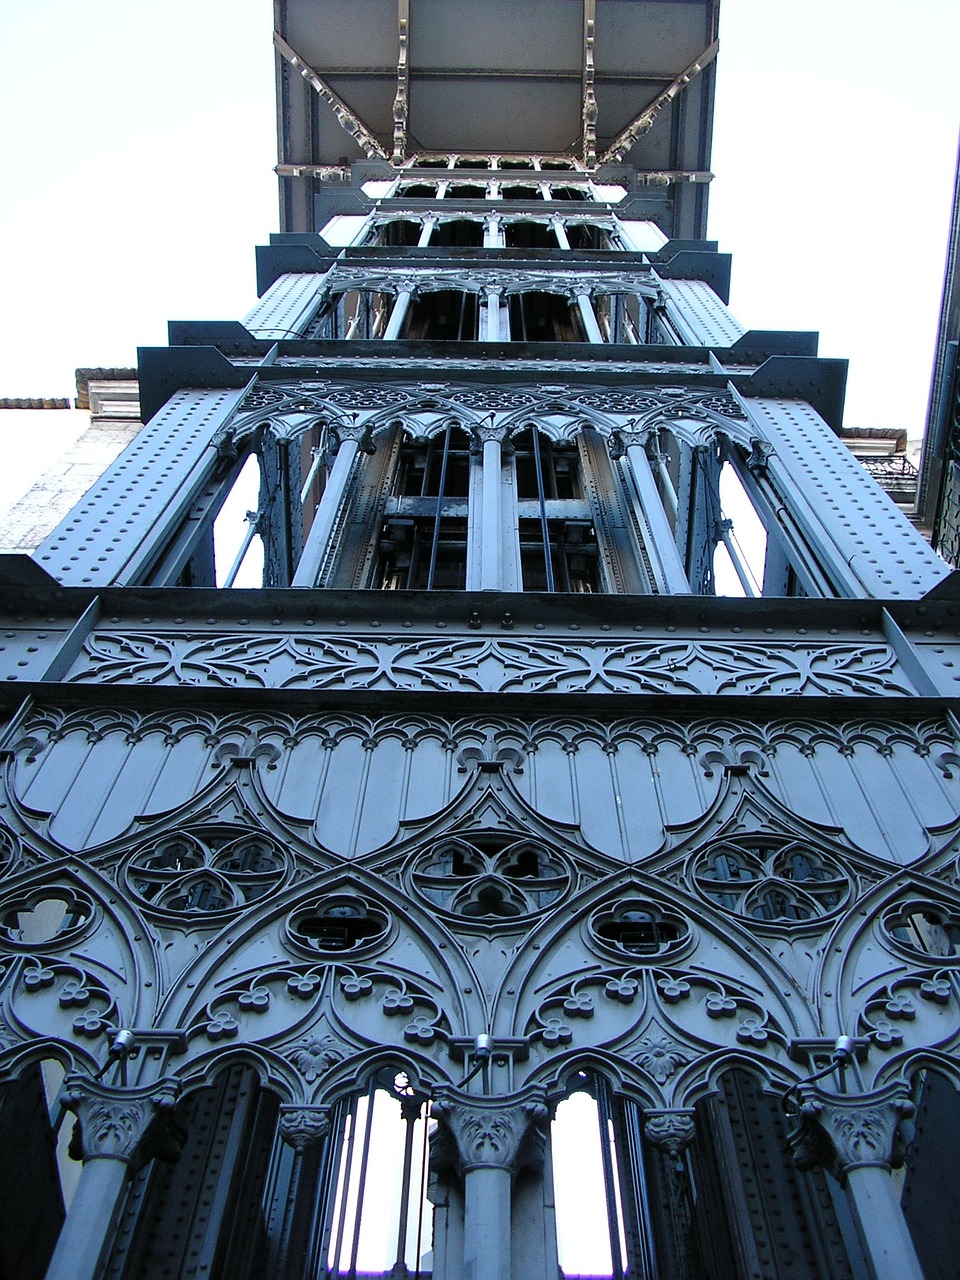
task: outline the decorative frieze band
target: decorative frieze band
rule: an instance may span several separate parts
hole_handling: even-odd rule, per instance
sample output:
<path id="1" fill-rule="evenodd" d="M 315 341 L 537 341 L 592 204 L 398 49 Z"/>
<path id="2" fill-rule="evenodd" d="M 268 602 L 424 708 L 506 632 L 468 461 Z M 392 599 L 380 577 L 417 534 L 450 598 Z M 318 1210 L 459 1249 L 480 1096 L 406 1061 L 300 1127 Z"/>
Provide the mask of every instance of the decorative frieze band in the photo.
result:
<path id="1" fill-rule="evenodd" d="M 572 640 L 464 635 L 399 638 L 362 634 L 313 635 L 302 632 L 156 635 L 145 632 L 97 631 L 89 637 L 66 679 L 74 683 L 180 685 L 277 689 L 420 691 L 495 693 L 557 692 L 709 695 L 908 696 L 917 693 L 890 646 L 883 641 L 770 640 L 763 642 L 674 638 L 632 640 L 580 638 Z"/>

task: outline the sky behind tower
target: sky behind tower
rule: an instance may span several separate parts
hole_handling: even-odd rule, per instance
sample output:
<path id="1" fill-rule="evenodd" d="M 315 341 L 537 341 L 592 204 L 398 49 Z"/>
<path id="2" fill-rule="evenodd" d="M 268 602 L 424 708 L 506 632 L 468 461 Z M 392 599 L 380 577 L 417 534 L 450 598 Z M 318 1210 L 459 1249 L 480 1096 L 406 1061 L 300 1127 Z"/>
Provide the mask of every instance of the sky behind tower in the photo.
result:
<path id="1" fill-rule="evenodd" d="M 270 3 L 266 0 L 165 0 L 161 6 L 117 0 L 34 0 L 31 5 L 7 5 L 0 17 L 0 106 L 6 125 L 0 147 L 4 187 L 0 202 L 0 248 L 5 306 L 0 311 L 0 396 L 71 395 L 75 367 L 134 364 L 136 346 L 165 344 L 168 318 L 237 319 L 254 301 L 253 247 L 278 226 Z M 915 437 L 922 429 L 932 359 L 960 116 L 960 81 L 953 72 L 960 39 L 960 3 L 943 0 L 807 0 L 799 8 L 779 0 L 723 0 L 709 232 L 733 258 L 732 309 L 749 328 L 820 329 L 822 355 L 851 357 L 846 425 L 906 427 Z"/>

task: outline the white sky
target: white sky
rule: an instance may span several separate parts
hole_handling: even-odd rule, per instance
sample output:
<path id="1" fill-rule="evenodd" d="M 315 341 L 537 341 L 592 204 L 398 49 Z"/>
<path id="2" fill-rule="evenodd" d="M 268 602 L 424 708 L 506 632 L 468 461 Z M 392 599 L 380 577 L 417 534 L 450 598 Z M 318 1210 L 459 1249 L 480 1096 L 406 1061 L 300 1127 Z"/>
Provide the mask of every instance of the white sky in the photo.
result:
<path id="1" fill-rule="evenodd" d="M 0 11 L 0 108 L 5 124 L 0 144 L 0 248 L 4 303 L 0 311 L 0 395 L 71 395 L 75 366 L 134 364 L 136 345 L 165 344 L 167 318 L 238 319 L 254 301 L 253 246 L 278 227 L 270 0 L 139 0 L 32 0 Z M 922 428 L 938 309 L 960 112 L 960 79 L 955 72 L 960 26 L 958 0 L 877 0 L 722 0 L 710 234 L 734 255 L 732 308 L 748 327 L 820 329 L 822 354 L 851 356 L 847 424 Z"/>

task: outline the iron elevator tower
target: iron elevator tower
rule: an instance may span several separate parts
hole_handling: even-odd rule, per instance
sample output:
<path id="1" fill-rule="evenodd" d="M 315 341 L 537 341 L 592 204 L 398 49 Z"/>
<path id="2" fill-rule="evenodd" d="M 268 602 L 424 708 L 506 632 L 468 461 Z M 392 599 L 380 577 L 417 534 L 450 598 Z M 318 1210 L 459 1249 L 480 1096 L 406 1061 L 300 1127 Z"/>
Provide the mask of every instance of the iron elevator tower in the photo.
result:
<path id="1" fill-rule="evenodd" d="M 960 1129 L 960 750 L 955 712 L 960 663 L 956 580 L 840 440 L 845 364 L 817 357 L 817 334 L 744 329 L 726 307 L 731 262 L 706 235 L 717 1 L 279 0 L 275 10 L 282 231 L 257 253 L 258 302 L 242 322 L 170 323 L 170 346 L 139 353 L 144 429 L 30 559 L 4 556 L 0 939 L 0 1127 L 4 1140 L 0 1275 L 25 1280 L 318 1280 L 357 1276 L 537 1280 L 586 1274 L 632 1280 L 926 1280 L 955 1274 L 957 1230 L 946 1189 Z"/>

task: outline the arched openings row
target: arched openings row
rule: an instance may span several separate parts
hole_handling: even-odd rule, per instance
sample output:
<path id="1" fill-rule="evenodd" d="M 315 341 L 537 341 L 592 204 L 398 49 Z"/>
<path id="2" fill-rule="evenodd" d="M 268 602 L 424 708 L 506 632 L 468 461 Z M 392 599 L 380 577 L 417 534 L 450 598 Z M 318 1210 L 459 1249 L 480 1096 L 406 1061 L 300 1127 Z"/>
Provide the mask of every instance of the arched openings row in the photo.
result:
<path id="1" fill-rule="evenodd" d="M 792 1156 L 790 1119 L 783 1113 L 783 1087 L 744 1065 L 727 1065 L 694 1107 L 658 1112 L 622 1076 L 614 1059 L 571 1063 L 554 1087 L 524 1100 L 466 1092 L 430 1101 L 433 1090 L 402 1062 L 376 1058 L 335 1100 L 318 1107 L 288 1103 L 243 1054 L 232 1054 L 183 1097 L 166 1129 L 168 1142 L 145 1151 L 118 1198 L 116 1218 L 76 1194 L 81 1166 L 66 1153 L 73 1117 L 57 1104 L 57 1063 L 36 1061 L 0 1088 L 0 1128 L 5 1140 L 5 1213 L 0 1220 L 0 1256 L 10 1274 L 41 1280 L 61 1235 L 76 1231 L 84 1214 L 97 1213 L 90 1230 L 105 1239 L 101 1275 L 116 1280 L 200 1272 L 218 1280 L 284 1280 L 396 1274 L 451 1280 L 462 1273 L 471 1213 L 489 1210 L 490 1185 L 468 1187 L 470 1129 L 496 1135 L 506 1179 L 502 1237 L 486 1244 L 513 1256 L 513 1273 L 546 1280 L 561 1276 L 715 1279 L 758 1273 L 776 1280 L 847 1280 L 872 1273 L 856 1224 L 857 1207 L 848 1185 Z M 955 1081 L 926 1066 L 912 1077 L 913 1111 L 902 1124 L 889 1212 L 901 1212 L 926 1275 L 951 1274 L 960 1240 L 949 1200 L 960 1115 Z M 314 1080 L 332 1070 L 320 1043 L 305 1046 Z"/>
<path id="2" fill-rule="evenodd" d="M 612 225 L 584 219 L 559 221 L 549 218 L 528 216 L 521 218 L 504 215 L 491 215 L 485 218 L 443 217 L 433 214 L 422 219 L 398 217 L 379 221 L 370 230 L 368 243 L 395 247 L 466 248 L 495 248 L 542 250 L 568 249 L 598 251 L 616 251 L 627 248 Z"/>
<path id="3" fill-rule="evenodd" d="M 528 202 L 542 201 L 585 202 L 595 198 L 589 185 L 573 185 L 562 180 L 549 181 L 534 174 L 508 178 L 500 174 L 490 177 L 482 176 L 478 173 L 476 177 L 460 174 L 439 180 L 401 181 L 392 195 L 400 199 L 447 199 L 451 201 L 479 201 L 494 200 Z"/>
<path id="4" fill-rule="evenodd" d="M 303 333 L 305 339 L 398 339 L 441 341 L 560 342 L 676 345 L 679 340 L 651 286 L 633 289 L 612 283 L 608 288 L 585 282 L 580 288 L 574 278 L 561 288 L 544 281 L 517 282 L 506 280 L 502 286 L 439 278 L 383 283 L 380 288 L 344 286 L 325 295 Z M 431 232 L 464 244 L 472 243 L 471 223 L 458 221 L 440 224 L 440 230 Z M 519 239 L 536 239 L 532 224 L 516 224 L 527 229 Z M 419 244 L 430 231 L 430 223 L 421 232 Z M 508 225 L 496 235 L 512 235 Z M 590 238 L 584 229 L 575 239 Z M 557 232 L 567 239 L 562 227 Z"/>
<path id="5" fill-rule="evenodd" d="M 320 418 L 313 404 L 286 408 L 281 431 L 268 423 L 243 435 L 243 451 L 223 450 L 175 537 L 160 551 L 149 579 L 152 584 L 383 587 L 395 589 L 478 589 L 756 596 L 832 596 L 837 590 L 771 471 L 761 442 L 748 443 L 734 424 L 710 412 L 609 419 L 561 404 L 544 406 L 533 420 L 520 410 L 509 416 L 415 402 L 400 414 L 362 410 Z M 426 293 L 439 307 L 450 293 Z M 506 300 L 512 304 L 535 295 L 519 293 Z"/>

